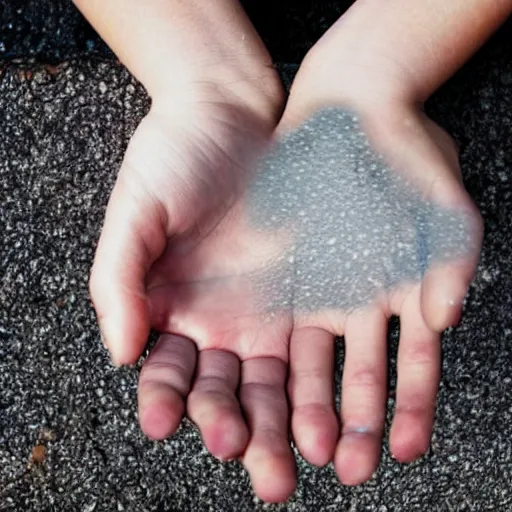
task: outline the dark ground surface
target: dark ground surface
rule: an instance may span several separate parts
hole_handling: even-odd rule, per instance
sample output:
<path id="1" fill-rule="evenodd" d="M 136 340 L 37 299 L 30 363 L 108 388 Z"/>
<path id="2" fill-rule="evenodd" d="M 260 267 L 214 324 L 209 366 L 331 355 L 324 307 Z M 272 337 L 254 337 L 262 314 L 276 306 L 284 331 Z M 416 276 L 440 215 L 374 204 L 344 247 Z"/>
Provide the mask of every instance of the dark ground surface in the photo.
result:
<path id="1" fill-rule="evenodd" d="M 148 106 L 144 93 L 123 68 L 115 62 L 70 6 L 51 1 L 17 1 L 0 3 L 0 58 L 4 59 L 0 82 L 0 345 L 0 511 L 240 511 L 263 510 L 324 511 L 512 511 L 512 167 L 512 23 L 508 23 L 476 57 L 428 103 L 428 112 L 454 135 L 461 147 L 461 160 L 467 187 L 484 214 L 487 229 L 479 272 L 470 292 L 462 325 L 444 336 L 444 373 L 431 452 L 417 463 L 402 466 L 391 459 L 385 446 L 381 468 L 369 483 L 354 489 L 340 486 L 331 467 L 316 470 L 299 459 L 299 487 L 289 504 L 269 507 L 254 499 L 246 475 L 237 463 L 221 464 L 206 453 L 194 428 L 186 423 L 174 438 L 164 443 L 149 442 L 138 429 L 136 415 L 137 369 L 112 369 L 99 342 L 95 319 L 87 294 L 87 278 L 106 203 L 129 136 Z M 326 2 L 298 8 L 290 1 L 259 6 L 254 2 L 246 2 L 288 78 L 308 47 L 343 8 L 342 2 Z M 38 440 L 47 446 L 44 462 L 31 468 L 26 465 Z M 39 62 L 63 62 L 57 69 L 45 66 Z M 396 328 L 391 335 L 393 348 L 396 344 Z M 262 22 L 264 11 L 271 22 Z"/>

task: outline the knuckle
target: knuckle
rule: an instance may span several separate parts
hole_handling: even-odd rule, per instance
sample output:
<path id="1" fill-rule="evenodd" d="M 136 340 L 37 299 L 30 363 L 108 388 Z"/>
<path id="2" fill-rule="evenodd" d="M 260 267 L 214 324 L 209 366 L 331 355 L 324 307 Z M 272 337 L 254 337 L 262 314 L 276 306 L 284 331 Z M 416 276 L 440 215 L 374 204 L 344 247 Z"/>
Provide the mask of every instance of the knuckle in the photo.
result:
<path id="1" fill-rule="evenodd" d="M 402 360 L 399 362 L 405 364 L 408 366 L 412 365 L 417 366 L 430 366 L 436 363 L 437 356 L 437 352 L 433 343 L 425 341 L 416 341 L 404 351 Z"/>
<path id="2" fill-rule="evenodd" d="M 226 379 L 221 377 L 213 376 L 204 376 L 196 378 L 193 389 L 192 391 L 199 394 L 226 395 L 231 394 L 231 390 Z"/>
<path id="3" fill-rule="evenodd" d="M 381 387 L 386 385 L 384 374 L 381 369 L 373 366 L 366 366 L 350 371 L 346 376 L 343 382 L 343 387 L 365 388 L 372 389 Z"/>
<path id="4" fill-rule="evenodd" d="M 409 392 L 406 396 L 403 395 L 398 397 L 397 405 L 395 411 L 395 415 L 406 415 L 418 419 L 422 419 L 433 411 L 435 404 L 420 392 Z"/>
<path id="5" fill-rule="evenodd" d="M 290 378 L 293 378 L 295 380 L 303 380 L 309 382 L 309 383 L 314 382 L 323 381 L 329 378 L 326 374 L 323 368 L 314 366 L 304 368 L 292 368 L 291 371 Z"/>

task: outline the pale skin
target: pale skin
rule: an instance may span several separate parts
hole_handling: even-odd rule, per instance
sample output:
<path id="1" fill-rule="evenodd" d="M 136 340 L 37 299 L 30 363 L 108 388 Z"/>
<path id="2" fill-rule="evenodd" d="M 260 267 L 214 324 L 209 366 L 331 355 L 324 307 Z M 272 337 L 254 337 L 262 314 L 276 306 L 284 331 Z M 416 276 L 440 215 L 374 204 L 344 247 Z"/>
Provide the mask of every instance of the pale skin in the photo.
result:
<path id="1" fill-rule="evenodd" d="M 76 0 L 76 4 L 148 91 L 153 105 L 132 139 L 111 198 L 91 275 L 90 289 L 104 341 L 116 365 L 134 363 L 144 349 L 151 326 L 163 334 L 143 366 L 139 388 L 139 412 L 142 429 L 150 438 L 163 439 L 174 433 L 185 413 L 196 423 L 210 452 L 221 459 L 239 457 L 247 468 L 256 494 L 266 501 L 284 501 L 293 493 L 296 484 L 295 463 L 289 444 L 289 423 L 297 448 L 308 461 L 319 466 L 332 461 L 342 483 L 352 486 L 369 479 L 379 463 L 386 404 L 386 326 L 391 313 L 401 317 L 396 408 L 390 436 L 391 454 L 402 463 L 424 455 L 430 443 L 440 371 L 440 332 L 459 321 L 463 299 L 477 264 L 478 251 L 464 259 L 431 269 L 422 282 L 399 288 L 357 312 L 321 311 L 306 315 L 279 314 L 269 322 L 254 312 L 251 293 L 240 276 L 264 266 L 275 245 L 246 228 L 238 199 L 239 170 L 250 166 L 252 156 L 271 139 L 293 129 L 323 106 L 348 105 L 360 114 L 377 149 L 406 174 L 426 196 L 448 207 L 463 210 L 472 218 L 477 247 L 482 233 L 481 219 L 461 183 L 456 148 L 449 136 L 423 113 L 420 105 L 493 33 L 512 11 L 511 0 L 431 0 L 427 2 L 360 0 L 327 32 L 306 57 L 295 80 L 285 109 L 284 93 L 263 43 L 236 0 L 167 0 Z M 333 407 L 333 337 L 345 335 L 346 349 L 340 418 Z"/>

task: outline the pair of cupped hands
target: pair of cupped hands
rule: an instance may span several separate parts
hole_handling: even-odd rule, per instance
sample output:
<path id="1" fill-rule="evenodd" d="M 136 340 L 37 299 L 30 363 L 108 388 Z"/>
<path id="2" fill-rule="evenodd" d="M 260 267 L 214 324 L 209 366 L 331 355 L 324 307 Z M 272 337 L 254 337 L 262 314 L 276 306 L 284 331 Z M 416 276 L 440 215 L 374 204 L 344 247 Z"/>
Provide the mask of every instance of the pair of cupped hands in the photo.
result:
<path id="1" fill-rule="evenodd" d="M 448 135 L 419 109 L 397 97 L 376 101 L 376 97 L 341 94 L 321 76 L 318 58 L 310 58 L 299 70 L 286 104 L 277 73 L 271 68 L 255 80 L 200 81 L 192 83 L 181 92 L 152 98 L 152 106 L 131 139 L 108 206 L 91 276 L 90 291 L 104 342 L 117 366 L 136 362 L 146 346 L 150 328 L 161 334 L 141 370 L 138 395 L 141 428 L 152 440 L 172 436 L 185 414 L 197 425 L 207 449 L 221 460 L 239 458 L 249 473 L 255 493 L 265 501 L 285 501 L 296 487 L 296 469 L 290 437 L 306 460 L 315 465 L 333 464 L 341 482 L 350 486 L 369 480 L 379 463 L 387 402 L 387 321 L 393 314 L 401 317 L 396 398 L 389 450 L 398 461 L 411 462 L 426 452 L 431 438 L 440 373 L 440 332 L 459 321 L 463 300 L 477 263 L 482 228 L 480 218 L 461 182 L 456 148 Z M 288 260 L 293 243 L 295 218 L 274 227 L 256 226 L 247 204 L 248 190 L 262 167 L 256 163 L 325 106 L 348 109 L 356 115 L 371 148 L 396 172 L 407 179 L 420 199 L 452 212 L 459 212 L 471 227 L 473 245 L 463 256 L 431 263 L 421 278 L 382 288 L 368 303 L 352 305 L 315 302 L 308 309 L 295 308 L 292 301 L 273 304 L 267 296 L 283 285 L 276 262 Z M 340 415 L 335 409 L 333 391 L 334 337 L 345 336 L 345 354 Z M 336 198 L 336 186 L 319 187 L 309 205 L 324 205 Z M 266 218 L 279 218 L 279 191 L 268 189 L 277 199 L 268 202 Z M 318 298 L 326 281 L 313 275 L 305 277 Z M 370 178 L 353 193 L 366 197 L 373 185 Z M 369 235 L 358 241 L 358 250 L 372 249 L 374 242 Z M 279 166 L 298 166 L 292 150 Z M 364 281 L 363 271 L 374 275 L 373 269 L 361 265 L 354 270 Z M 332 215 L 343 215 L 344 203 L 332 204 Z M 372 223 L 372 211 L 353 222 Z M 410 219 L 404 218 L 404 229 L 410 229 Z M 320 131 L 309 138 L 329 136 Z M 345 169 L 340 165 L 340 187 Z M 334 239 L 341 233 L 323 234 Z M 271 158 L 265 172 L 272 172 Z M 375 80 L 376 88 L 387 79 Z"/>

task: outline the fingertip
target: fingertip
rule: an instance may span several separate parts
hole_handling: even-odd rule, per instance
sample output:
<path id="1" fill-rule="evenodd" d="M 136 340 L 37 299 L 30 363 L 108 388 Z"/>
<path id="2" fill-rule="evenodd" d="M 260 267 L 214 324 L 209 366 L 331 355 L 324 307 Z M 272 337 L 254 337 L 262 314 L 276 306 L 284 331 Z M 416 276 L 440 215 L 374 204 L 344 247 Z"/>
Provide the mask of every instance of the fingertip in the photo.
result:
<path id="1" fill-rule="evenodd" d="M 395 421 L 392 426 L 390 434 L 390 453 L 393 458 L 402 463 L 410 463 L 424 456 L 429 451 L 432 428 L 426 427 L 417 421 L 407 421 L 405 417 L 402 421 Z"/>
<path id="2" fill-rule="evenodd" d="M 372 477 L 378 466 L 380 458 L 381 448 L 381 437 L 368 433 L 348 432 L 343 435 L 336 449 L 334 461 L 334 467 L 342 485 L 353 486 L 359 485 L 367 481 Z"/>
<path id="3" fill-rule="evenodd" d="M 462 313 L 462 308 L 467 292 L 470 279 L 467 269 L 463 269 L 459 268 L 455 265 L 448 265 L 442 268 L 432 269 L 428 271 L 421 288 L 421 308 L 423 319 L 428 327 L 433 331 L 439 333 L 450 327 L 456 326 L 460 320 Z"/>
<path id="4" fill-rule="evenodd" d="M 267 452 L 251 459 L 251 454 L 248 461 L 245 457 L 244 462 L 250 474 L 252 486 L 255 494 L 262 500 L 268 503 L 282 503 L 287 501 L 293 494 L 296 488 L 296 477 L 295 466 L 292 460 L 292 455 L 284 453 L 281 455 L 274 453 Z"/>
<path id="5" fill-rule="evenodd" d="M 456 327 L 460 321 L 462 316 L 462 310 L 463 304 L 453 301 L 447 301 L 444 305 L 439 303 L 434 307 L 424 307 L 423 312 L 423 319 L 427 327 L 434 332 L 441 333 L 445 330 L 451 327 Z"/>
<path id="6" fill-rule="evenodd" d="M 137 304 L 132 307 L 128 307 L 127 311 L 111 312 L 108 317 L 99 317 L 98 322 L 102 340 L 110 355 L 113 364 L 117 367 L 128 365 L 135 364 L 143 351 L 146 344 L 150 331 L 147 310 L 144 310 L 144 305 Z"/>
<path id="7" fill-rule="evenodd" d="M 168 386 L 155 384 L 139 390 L 139 420 L 141 428 L 147 437 L 154 440 L 163 440 L 175 433 L 179 426 L 184 413 L 185 408 L 183 400 L 177 391 Z"/>
<path id="8" fill-rule="evenodd" d="M 324 466 L 331 462 L 333 458 L 338 438 L 339 427 L 337 418 L 333 410 L 320 406 L 315 407 L 311 407 L 307 410 L 300 408 L 294 411 L 292 417 L 292 427 L 293 437 L 299 451 L 306 461 L 316 466 Z"/>
<path id="9" fill-rule="evenodd" d="M 207 449 L 212 455 L 220 460 L 225 461 L 231 460 L 242 455 L 249 441 L 249 432 L 246 425 L 239 420 L 231 415 L 226 415 L 224 418 L 213 421 L 211 425 L 201 428 L 201 431 L 204 443 Z"/>

